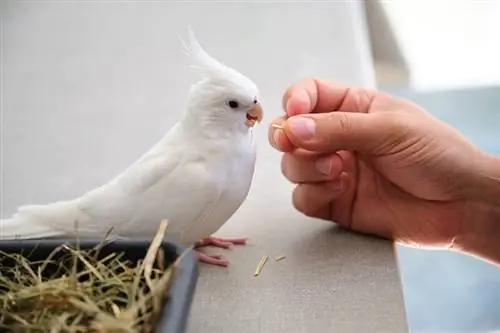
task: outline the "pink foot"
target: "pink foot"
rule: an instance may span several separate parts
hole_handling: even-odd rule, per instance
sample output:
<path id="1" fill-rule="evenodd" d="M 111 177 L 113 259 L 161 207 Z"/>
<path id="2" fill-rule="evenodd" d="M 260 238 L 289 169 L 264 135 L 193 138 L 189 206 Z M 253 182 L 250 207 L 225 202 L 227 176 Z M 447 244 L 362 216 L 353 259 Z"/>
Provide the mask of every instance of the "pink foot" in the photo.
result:
<path id="1" fill-rule="evenodd" d="M 226 267 L 229 265 L 229 261 L 222 256 L 220 255 L 208 255 L 198 251 L 196 251 L 198 256 L 198 260 L 207 264 L 219 266 Z"/>
<path id="2" fill-rule="evenodd" d="M 195 245 L 196 248 L 208 246 L 213 246 L 226 249 L 232 248 L 233 245 L 245 245 L 247 241 L 247 238 L 222 238 L 211 236 L 204 238 L 197 242 Z"/>
<path id="3" fill-rule="evenodd" d="M 233 245 L 245 245 L 248 239 L 244 238 L 222 238 L 211 236 L 204 238 L 195 243 L 195 249 L 198 256 L 199 261 L 209 264 L 214 265 L 225 267 L 229 266 L 229 261 L 220 255 L 211 255 L 205 254 L 197 250 L 196 249 L 197 248 L 209 246 L 213 246 L 226 249 L 232 248 Z"/>

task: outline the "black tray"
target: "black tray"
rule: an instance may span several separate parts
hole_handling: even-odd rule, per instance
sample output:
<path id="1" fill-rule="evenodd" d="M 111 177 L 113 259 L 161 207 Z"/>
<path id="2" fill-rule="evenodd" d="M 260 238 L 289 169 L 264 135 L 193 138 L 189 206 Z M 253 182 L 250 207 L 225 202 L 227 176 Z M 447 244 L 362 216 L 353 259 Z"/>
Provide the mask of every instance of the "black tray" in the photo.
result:
<path id="1" fill-rule="evenodd" d="M 189 249 L 189 252 L 184 254 L 179 263 L 176 277 L 173 282 L 160 320 L 157 327 L 157 333 L 185 333 L 191 305 L 195 290 L 198 276 L 197 258 L 193 251 Z M 45 239 L 43 240 L 26 240 L 0 241 L 0 251 L 11 253 L 22 254 L 31 261 L 44 260 L 48 257 L 53 250 L 63 244 L 73 245 L 77 244 L 74 239 L 70 240 L 52 240 Z M 115 241 L 105 244 L 99 251 L 99 257 L 103 258 L 114 252 L 124 252 L 124 258 L 134 262 L 144 258 L 150 245 L 150 241 L 113 240 Z M 167 265 L 173 263 L 186 248 L 182 246 L 169 242 L 164 241 L 162 245 L 164 251 L 165 263 Z M 83 250 L 92 248 L 98 245 L 102 241 L 86 241 L 82 240 L 78 242 L 79 248 Z M 8 260 L 3 260 L 2 269 L 9 265 Z M 53 260 L 58 258 L 54 255 Z"/>

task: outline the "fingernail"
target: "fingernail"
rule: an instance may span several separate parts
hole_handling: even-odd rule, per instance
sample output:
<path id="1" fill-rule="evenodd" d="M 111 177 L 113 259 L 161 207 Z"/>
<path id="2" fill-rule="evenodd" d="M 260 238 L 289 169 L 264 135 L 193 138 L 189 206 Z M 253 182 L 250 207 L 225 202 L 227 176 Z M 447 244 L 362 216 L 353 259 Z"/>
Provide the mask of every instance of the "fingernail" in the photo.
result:
<path id="1" fill-rule="evenodd" d="M 331 173 L 332 164 L 331 157 L 324 157 L 317 159 L 315 162 L 315 167 L 320 173 L 324 175 L 329 176 Z"/>
<path id="2" fill-rule="evenodd" d="M 278 148 L 278 142 L 280 142 L 281 132 L 283 130 L 277 129 L 276 129 L 273 134 L 273 142 L 274 140 L 273 146 L 276 148 Z"/>
<path id="3" fill-rule="evenodd" d="M 305 117 L 292 117 L 287 120 L 291 131 L 297 138 L 304 140 L 310 139 L 314 135 L 315 131 L 315 123 L 312 119 Z"/>

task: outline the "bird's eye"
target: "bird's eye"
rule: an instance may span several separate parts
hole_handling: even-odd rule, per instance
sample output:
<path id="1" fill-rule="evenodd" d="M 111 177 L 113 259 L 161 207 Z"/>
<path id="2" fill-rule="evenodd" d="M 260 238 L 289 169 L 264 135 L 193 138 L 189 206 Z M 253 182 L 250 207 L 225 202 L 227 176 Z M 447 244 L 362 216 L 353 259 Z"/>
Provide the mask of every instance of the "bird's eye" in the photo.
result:
<path id="1" fill-rule="evenodd" d="M 233 109 L 235 109 L 239 107 L 239 103 L 236 101 L 232 100 L 228 102 L 229 107 Z"/>

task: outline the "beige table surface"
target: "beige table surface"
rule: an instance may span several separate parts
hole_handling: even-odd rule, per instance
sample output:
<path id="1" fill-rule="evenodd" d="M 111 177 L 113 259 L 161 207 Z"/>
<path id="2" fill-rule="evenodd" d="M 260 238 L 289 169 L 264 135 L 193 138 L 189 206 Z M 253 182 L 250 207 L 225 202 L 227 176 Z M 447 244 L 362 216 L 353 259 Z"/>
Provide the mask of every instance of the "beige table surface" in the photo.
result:
<path id="1" fill-rule="evenodd" d="M 302 76 L 319 75 L 354 84 L 373 86 L 373 76 L 361 7 L 358 1 L 284 4 L 271 3 L 233 4 L 191 2 L 182 6 L 180 2 L 152 1 L 140 4 L 130 1 L 120 3 L 107 1 L 52 2 L 2 1 L 2 126 L 1 130 L 2 218 L 11 215 L 17 206 L 26 203 L 44 203 L 75 196 L 108 180 L 136 159 L 168 130 L 178 118 L 188 88 L 195 78 L 186 68 L 187 63 L 179 47 L 177 34 L 184 34 L 187 24 L 191 23 L 199 39 L 210 53 L 251 77 L 260 87 L 267 121 L 281 113 L 281 94 L 288 84 Z M 223 252 L 233 263 L 229 269 L 202 266 L 187 332 L 407 332 L 402 294 L 393 247 L 391 243 L 337 230 L 332 223 L 310 220 L 297 213 L 291 205 L 291 185 L 280 174 L 280 155 L 267 145 L 265 125 L 256 129 L 259 151 L 255 180 L 248 199 L 234 217 L 220 230 L 220 234 L 251 237 L 251 245 Z M 262 254 L 287 256 L 282 262 L 269 261 L 258 279 L 252 275 Z"/>

